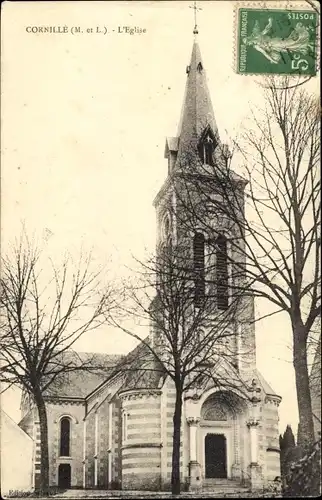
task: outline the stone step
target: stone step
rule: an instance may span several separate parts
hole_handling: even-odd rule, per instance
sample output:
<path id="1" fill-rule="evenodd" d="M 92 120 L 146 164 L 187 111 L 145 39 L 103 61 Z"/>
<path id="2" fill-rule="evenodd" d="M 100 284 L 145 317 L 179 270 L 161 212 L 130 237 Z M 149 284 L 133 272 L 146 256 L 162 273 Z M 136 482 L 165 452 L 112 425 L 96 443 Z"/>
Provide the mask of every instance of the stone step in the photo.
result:
<path id="1" fill-rule="evenodd" d="M 202 486 L 202 491 L 223 491 L 228 493 L 229 492 L 234 492 L 238 491 L 238 492 L 242 491 L 246 492 L 250 490 L 248 488 L 238 487 L 220 487 L 206 486 Z"/>
<path id="2" fill-rule="evenodd" d="M 217 494 L 223 493 L 228 494 L 241 493 L 245 493 L 250 490 L 246 487 L 243 487 L 238 481 L 223 479 L 203 479 L 202 490 L 206 492 L 212 491 Z"/>

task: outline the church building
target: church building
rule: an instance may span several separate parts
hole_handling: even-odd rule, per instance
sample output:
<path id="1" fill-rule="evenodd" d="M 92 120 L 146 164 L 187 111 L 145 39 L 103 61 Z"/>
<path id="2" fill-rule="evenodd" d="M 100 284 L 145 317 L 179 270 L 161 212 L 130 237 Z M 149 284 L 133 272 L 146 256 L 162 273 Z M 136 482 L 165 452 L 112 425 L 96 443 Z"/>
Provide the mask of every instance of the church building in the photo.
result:
<path id="1" fill-rule="evenodd" d="M 169 490 L 171 486 L 171 466 L 175 391 L 172 380 L 161 373 L 148 373 L 138 379 L 122 370 L 124 361 L 135 364 L 138 359 L 149 355 L 146 344 L 141 343 L 121 361 L 117 369 L 118 357 L 101 355 L 101 362 L 111 369 L 99 374 L 75 373 L 57 391 L 46 394 L 48 418 L 50 477 L 51 485 L 61 487 L 136 490 Z M 280 459 L 278 423 L 278 408 L 281 400 L 256 368 L 254 305 L 252 300 L 245 317 L 236 319 L 233 326 L 234 362 L 229 367 L 224 359 L 216 367 L 216 377 L 223 370 L 231 374 L 232 379 L 242 378 L 248 388 L 248 397 L 237 389 L 222 390 L 209 382 L 203 387 L 188 391 L 184 395 L 181 431 L 180 466 L 182 488 L 192 491 L 208 490 L 219 483 L 253 489 L 260 488 L 280 476 Z M 222 147 L 212 105 L 195 29 L 195 35 L 190 63 L 186 68 L 186 87 L 181 118 L 177 135 L 166 139 L 165 156 L 168 162 L 168 177 L 154 200 L 158 224 L 158 246 L 169 233 L 177 241 L 181 238 L 197 252 L 199 261 L 204 258 L 207 241 L 213 236 L 196 227 L 187 232 L 180 224 L 180 218 L 176 216 L 176 194 L 173 188 L 173 178 L 189 161 L 190 170 L 196 156 L 206 166 L 220 165 Z M 36 439 L 35 462 L 36 484 L 39 471 L 39 424 L 35 408 L 29 398 L 24 396 L 22 403 L 22 419 L 20 426 Z M 223 226 L 219 244 L 230 253 L 229 235 Z M 229 308 L 229 298 L 224 287 L 218 301 L 218 308 Z M 248 350 L 247 362 L 240 354 Z M 222 228 L 214 227 L 216 238 Z M 166 210 L 170 203 L 172 207 L 171 214 Z M 229 392 L 229 406 L 227 400 L 225 392 Z M 220 264 L 228 266 L 228 259 Z M 224 275 L 230 277 L 228 267 Z M 151 341 L 155 332 L 151 329 Z"/>

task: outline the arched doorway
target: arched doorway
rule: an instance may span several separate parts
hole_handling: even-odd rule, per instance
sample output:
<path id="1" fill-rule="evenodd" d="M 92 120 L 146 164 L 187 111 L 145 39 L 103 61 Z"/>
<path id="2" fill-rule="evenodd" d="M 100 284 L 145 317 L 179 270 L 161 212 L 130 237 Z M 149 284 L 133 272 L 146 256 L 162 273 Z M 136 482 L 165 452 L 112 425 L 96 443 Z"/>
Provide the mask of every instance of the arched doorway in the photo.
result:
<path id="1" fill-rule="evenodd" d="M 207 434 L 205 438 L 205 474 L 206 478 L 227 478 L 227 447 L 226 438 L 224 434 Z"/>
<path id="2" fill-rule="evenodd" d="M 70 488 L 71 486 L 71 468 L 70 464 L 60 464 L 58 470 L 58 484 L 59 488 L 66 489 Z"/>
<path id="3" fill-rule="evenodd" d="M 240 477 L 241 463 L 243 453 L 240 428 L 241 414 L 246 410 L 247 406 L 239 395 L 231 391 L 215 391 L 207 396 L 202 403 L 200 411 L 200 433 L 202 437 L 199 450 L 204 478 L 223 478 L 227 479 Z"/>

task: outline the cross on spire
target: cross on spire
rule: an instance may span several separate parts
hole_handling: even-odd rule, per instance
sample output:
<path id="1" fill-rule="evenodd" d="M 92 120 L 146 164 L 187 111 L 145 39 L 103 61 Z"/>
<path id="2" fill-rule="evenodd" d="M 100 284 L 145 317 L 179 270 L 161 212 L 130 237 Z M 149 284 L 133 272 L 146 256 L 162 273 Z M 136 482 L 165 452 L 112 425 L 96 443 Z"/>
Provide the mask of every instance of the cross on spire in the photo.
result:
<path id="1" fill-rule="evenodd" d="M 193 8 L 194 10 L 194 27 L 193 34 L 196 35 L 198 34 L 197 19 L 197 11 L 203 10 L 199 7 L 197 7 L 197 3 L 195 0 L 194 3 L 191 7 L 190 5 L 189 8 Z"/>

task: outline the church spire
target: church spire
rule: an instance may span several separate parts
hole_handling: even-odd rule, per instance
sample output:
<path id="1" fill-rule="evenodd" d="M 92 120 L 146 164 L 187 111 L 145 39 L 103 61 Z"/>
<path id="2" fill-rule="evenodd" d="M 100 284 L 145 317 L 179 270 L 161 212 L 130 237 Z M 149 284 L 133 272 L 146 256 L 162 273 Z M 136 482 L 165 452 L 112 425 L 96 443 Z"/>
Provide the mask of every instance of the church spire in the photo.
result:
<path id="1" fill-rule="evenodd" d="M 187 78 L 183 104 L 177 133 L 176 137 L 168 137 L 166 142 L 165 155 L 169 163 L 169 173 L 173 170 L 174 166 L 179 167 L 184 167 L 187 163 L 191 166 L 195 163 L 198 158 L 204 163 L 209 164 L 209 160 L 213 165 L 213 158 L 216 157 L 219 151 L 220 140 L 207 83 L 206 74 L 203 63 L 197 38 L 198 30 L 196 15 L 197 7 L 194 1 L 194 31 L 193 29 L 194 39 L 191 56 L 190 63 L 186 68 Z"/>
<path id="2" fill-rule="evenodd" d="M 179 139 L 179 148 L 177 160 L 181 164 L 183 155 L 191 153 L 192 148 L 196 153 L 199 142 L 208 130 L 217 145 L 219 142 L 219 136 L 207 83 L 206 75 L 196 35 L 198 31 L 196 24 L 194 31 L 195 39 L 193 45 L 190 63 L 186 70 L 187 74 L 187 79 L 184 100 L 177 135 Z"/>

